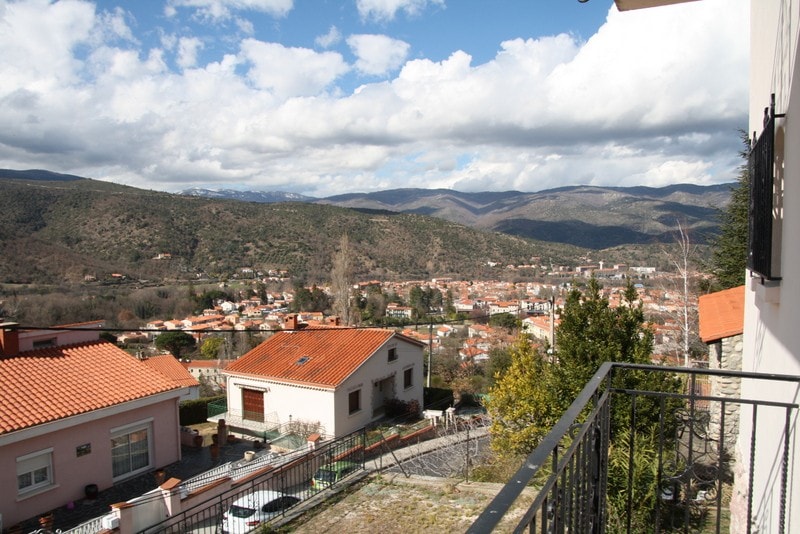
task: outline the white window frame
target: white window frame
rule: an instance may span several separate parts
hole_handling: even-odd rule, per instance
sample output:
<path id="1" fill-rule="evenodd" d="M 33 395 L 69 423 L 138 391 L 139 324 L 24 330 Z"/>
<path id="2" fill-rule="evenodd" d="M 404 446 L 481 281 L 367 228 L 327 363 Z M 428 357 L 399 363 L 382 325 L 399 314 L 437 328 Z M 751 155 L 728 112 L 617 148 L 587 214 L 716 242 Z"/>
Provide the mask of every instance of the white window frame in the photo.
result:
<path id="1" fill-rule="evenodd" d="M 153 417 L 148 419 L 120 427 L 111 429 L 109 439 L 110 439 L 112 466 L 111 464 L 112 479 L 114 482 L 126 479 L 147 471 L 153 467 Z M 146 431 L 147 457 L 147 464 L 139 466 L 122 473 L 114 474 L 114 449 L 113 440 L 124 437 L 142 431 Z M 132 454 L 128 450 L 128 460 L 132 459 Z"/>
<path id="2" fill-rule="evenodd" d="M 54 450 L 53 447 L 27 454 L 16 458 L 17 484 L 17 495 L 21 497 L 37 493 L 44 489 L 54 486 L 53 461 L 52 455 Z M 20 488 L 20 477 L 30 475 L 30 483 Z M 37 471 L 39 477 L 44 476 L 37 482 Z"/>

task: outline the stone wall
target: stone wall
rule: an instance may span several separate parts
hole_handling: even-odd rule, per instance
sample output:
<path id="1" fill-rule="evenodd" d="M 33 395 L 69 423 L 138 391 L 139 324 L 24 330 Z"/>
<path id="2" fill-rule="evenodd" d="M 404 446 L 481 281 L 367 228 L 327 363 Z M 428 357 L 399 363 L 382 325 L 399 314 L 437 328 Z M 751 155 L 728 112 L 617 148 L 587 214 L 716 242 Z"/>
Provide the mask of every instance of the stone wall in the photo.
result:
<path id="1" fill-rule="evenodd" d="M 709 369 L 716 369 L 740 371 L 742 367 L 743 337 L 742 334 L 726 338 L 715 343 L 709 344 Z M 724 414 L 724 421 L 723 444 L 726 451 L 732 453 L 738 434 L 740 404 L 732 402 L 725 403 Z M 716 397 L 740 398 L 741 390 L 741 379 L 736 377 L 728 377 L 712 376 L 710 380 L 710 395 Z M 710 416 L 708 432 L 709 437 L 714 440 L 719 439 L 722 420 L 722 402 L 712 402 L 710 406 Z"/>

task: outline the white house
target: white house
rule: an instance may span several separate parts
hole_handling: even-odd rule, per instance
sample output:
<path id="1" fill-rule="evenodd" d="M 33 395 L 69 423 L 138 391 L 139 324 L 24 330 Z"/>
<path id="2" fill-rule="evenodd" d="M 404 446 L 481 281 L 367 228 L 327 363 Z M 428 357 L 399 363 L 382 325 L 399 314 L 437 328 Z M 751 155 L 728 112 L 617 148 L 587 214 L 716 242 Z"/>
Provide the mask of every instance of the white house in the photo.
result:
<path id="1" fill-rule="evenodd" d="M 798 57 L 800 28 L 800 0 L 752 0 L 750 11 L 750 81 L 749 132 L 759 139 L 750 156 L 751 174 L 751 213 L 748 281 L 744 293 L 744 318 L 742 370 L 752 372 L 800 375 L 800 268 L 800 241 L 793 235 L 795 229 L 800 229 L 800 152 L 796 149 L 800 144 L 800 85 L 794 83 Z M 785 513 L 785 532 L 800 531 L 800 470 L 798 466 L 798 410 L 794 409 L 789 415 L 783 410 L 758 410 L 758 428 L 772 428 L 771 432 L 759 432 L 753 470 L 749 471 L 751 432 L 753 425 L 752 408 L 741 406 L 739 449 L 741 476 L 752 476 L 754 480 L 752 495 L 739 495 L 741 499 L 752 498 L 753 507 L 752 528 L 760 532 L 778 532 L 781 515 Z M 757 397 L 797 404 L 800 398 L 797 384 L 789 382 L 767 388 L 757 381 L 747 380 L 742 383 L 742 397 Z M 787 476 L 786 503 L 781 503 L 780 480 Z M 781 466 L 786 453 L 789 466 Z"/>
<path id="2" fill-rule="evenodd" d="M 222 374 L 222 371 L 228 363 L 223 360 L 193 360 L 182 363 L 183 367 L 187 370 L 192 377 L 199 381 L 203 378 L 222 388 L 225 384 L 225 378 Z"/>
<path id="3" fill-rule="evenodd" d="M 750 0 L 749 132 L 754 142 L 749 158 L 751 189 L 750 200 L 747 281 L 743 295 L 744 323 L 742 338 L 742 370 L 747 372 L 782 375 L 784 382 L 765 385 L 763 380 L 748 378 L 741 381 L 742 398 L 786 404 L 754 410 L 750 404 L 741 404 L 738 443 L 735 452 L 735 485 L 731 503 L 731 532 L 796 532 L 800 530 L 800 470 L 798 466 L 798 417 L 800 362 L 800 268 L 800 241 L 794 237 L 794 229 L 800 229 L 800 152 L 796 149 L 800 144 L 800 79 L 796 85 L 794 78 L 800 56 L 800 0 Z M 620 10 L 644 8 L 684 2 L 688 0 L 614 0 Z M 721 12 L 732 7 L 724 2 L 719 2 Z"/>
<path id="4" fill-rule="evenodd" d="M 423 344 L 390 330 L 382 329 L 315 328 L 277 333 L 229 365 L 226 370 L 228 411 L 225 415 L 226 421 L 233 429 L 256 431 L 293 423 L 332 436 L 342 436 L 361 428 L 384 415 L 386 400 L 416 401 L 421 409 L 423 402 Z"/>
<path id="5" fill-rule="evenodd" d="M 411 307 L 396 305 L 398 304 L 390 303 L 386 308 L 386 316 L 393 318 L 398 318 L 411 319 L 413 310 Z"/>

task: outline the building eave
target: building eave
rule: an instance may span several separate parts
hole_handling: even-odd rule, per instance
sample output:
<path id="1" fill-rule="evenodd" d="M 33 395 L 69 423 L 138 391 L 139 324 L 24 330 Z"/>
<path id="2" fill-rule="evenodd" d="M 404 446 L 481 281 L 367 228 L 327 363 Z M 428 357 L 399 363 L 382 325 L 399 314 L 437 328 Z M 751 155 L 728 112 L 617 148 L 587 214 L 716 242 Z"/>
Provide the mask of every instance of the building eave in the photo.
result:
<path id="1" fill-rule="evenodd" d="M 674 4 L 685 3 L 697 0 L 615 0 L 618 11 L 624 11 L 640 9 L 670 5 Z"/>

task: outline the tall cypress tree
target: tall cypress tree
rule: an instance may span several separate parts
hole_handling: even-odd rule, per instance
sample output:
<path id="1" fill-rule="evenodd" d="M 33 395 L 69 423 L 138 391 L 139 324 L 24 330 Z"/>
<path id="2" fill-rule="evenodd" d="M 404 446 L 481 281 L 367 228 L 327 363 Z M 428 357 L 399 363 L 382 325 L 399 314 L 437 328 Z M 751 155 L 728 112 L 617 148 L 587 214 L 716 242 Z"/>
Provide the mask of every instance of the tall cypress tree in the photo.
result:
<path id="1" fill-rule="evenodd" d="M 720 289 L 727 289 L 744 284 L 746 280 L 746 272 L 750 191 L 750 177 L 747 162 L 749 151 L 750 142 L 746 132 L 740 130 L 740 136 L 745 147 L 739 154 L 746 160 L 740 167 L 737 183 L 731 188 L 731 196 L 730 201 L 726 208 L 720 212 L 721 233 L 713 244 L 712 271 Z"/>

